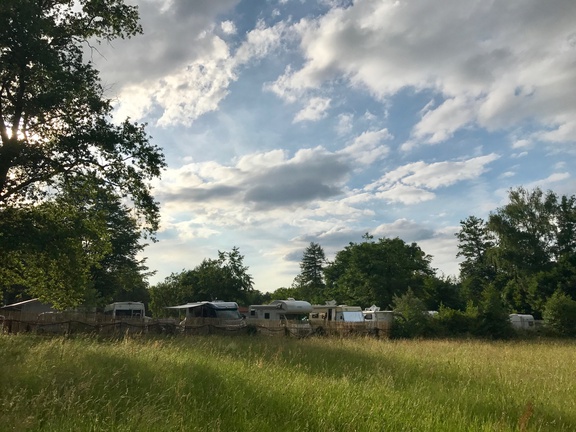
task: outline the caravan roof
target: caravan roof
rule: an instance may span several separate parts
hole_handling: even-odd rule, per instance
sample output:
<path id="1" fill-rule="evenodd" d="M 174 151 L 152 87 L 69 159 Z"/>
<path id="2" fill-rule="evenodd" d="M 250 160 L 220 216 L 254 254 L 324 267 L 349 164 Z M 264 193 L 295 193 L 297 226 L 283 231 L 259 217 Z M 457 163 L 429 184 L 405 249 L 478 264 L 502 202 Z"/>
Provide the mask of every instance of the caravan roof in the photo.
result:
<path id="1" fill-rule="evenodd" d="M 235 302 L 215 301 L 203 301 L 199 302 L 193 302 L 181 305 L 166 307 L 172 309 L 187 309 L 199 307 L 205 305 L 211 307 L 215 309 L 237 309 L 239 305 Z"/>

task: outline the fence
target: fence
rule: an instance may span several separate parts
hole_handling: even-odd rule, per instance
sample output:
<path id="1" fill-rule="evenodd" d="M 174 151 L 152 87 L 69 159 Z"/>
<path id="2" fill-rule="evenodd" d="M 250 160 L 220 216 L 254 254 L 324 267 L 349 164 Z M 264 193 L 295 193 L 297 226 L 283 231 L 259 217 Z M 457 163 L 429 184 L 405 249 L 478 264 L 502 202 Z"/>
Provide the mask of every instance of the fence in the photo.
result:
<path id="1" fill-rule="evenodd" d="M 256 334 L 260 334 L 268 336 L 288 336 L 300 338 L 310 336 L 314 332 L 309 322 L 284 321 L 285 320 L 255 319 L 251 318 L 246 321 L 249 328 L 249 333 Z"/>
<path id="2" fill-rule="evenodd" d="M 383 322 L 368 323 L 362 322 L 337 322 L 318 320 L 312 320 L 308 322 L 287 322 L 279 320 L 261 320 L 251 319 L 239 321 L 235 320 L 225 320 L 214 318 L 189 318 L 181 322 L 176 319 L 149 319 L 131 318 L 113 319 L 102 314 L 93 313 L 63 312 L 50 312 L 38 314 L 15 312 L 5 312 L 0 317 L 0 330 L 4 333 L 69 334 L 79 333 L 94 334 L 110 336 L 129 333 L 174 334 L 191 335 L 229 334 L 258 334 L 270 336 L 306 337 L 312 335 L 325 336 L 353 336 L 357 335 L 388 336 L 391 323 Z"/>

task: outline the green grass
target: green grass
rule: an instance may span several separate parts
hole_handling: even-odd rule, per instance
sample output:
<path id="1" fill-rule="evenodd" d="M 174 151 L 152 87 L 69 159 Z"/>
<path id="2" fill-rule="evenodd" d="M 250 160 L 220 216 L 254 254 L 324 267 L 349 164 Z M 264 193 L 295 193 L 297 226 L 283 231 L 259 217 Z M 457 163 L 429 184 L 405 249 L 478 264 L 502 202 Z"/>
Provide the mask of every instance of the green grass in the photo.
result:
<path id="1" fill-rule="evenodd" d="M 103 341 L 87 338 L 45 338 L 26 335 L 0 335 L 0 431 L 416 431 L 576 431 L 576 343 L 544 341 L 513 342 L 445 341 L 391 341 L 368 339 L 295 339 L 256 337 L 220 337 L 216 336 L 157 339 L 126 338 L 120 341 Z"/>

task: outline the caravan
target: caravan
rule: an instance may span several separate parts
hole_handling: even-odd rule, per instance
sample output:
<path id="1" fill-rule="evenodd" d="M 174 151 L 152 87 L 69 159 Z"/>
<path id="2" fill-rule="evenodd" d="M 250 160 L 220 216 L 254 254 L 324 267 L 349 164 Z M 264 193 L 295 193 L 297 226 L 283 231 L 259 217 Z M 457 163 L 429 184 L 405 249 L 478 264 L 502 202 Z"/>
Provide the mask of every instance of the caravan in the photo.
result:
<path id="1" fill-rule="evenodd" d="M 312 305 L 305 301 L 301 301 L 290 298 L 286 300 L 275 300 L 269 304 L 265 305 L 252 305 L 249 307 L 247 320 L 251 323 L 258 326 L 262 329 L 271 330 L 275 328 L 284 329 L 287 333 L 297 336 L 304 336 L 309 335 L 312 331 L 308 316 L 313 310 Z"/>
<path id="2" fill-rule="evenodd" d="M 355 323 L 364 323 L 364 316 L 361 308 L 357 306 L 339 305 L 334 301 L 327 301 L 325 305 L 314 305 L 312 313 L 310 315 L 310 319 L 314 321 L 332 322 Z"/>
<path id="3" fill-rule="evenodd" d="M 313 305 L 313 310 L 310 314 L 310 320 L 315 332 L 320 335 L 327 334 L 339 334 L 337 335 L 363 333 L 367 331 L 363 314 L 361 308 L 357 306 L 339 305 L 334 301 L 328 301 L 323 305 Z"/>
<path id="4" fill-rule="evenodd" d="M 509 317 L 512 327 L 516 329 L 523 330 L 536 330 L 535 321 L 533 315 L 525 314 L 510 314 Z"/>
<path id="5" fill-rule="evenodd" d="M 145 305 L 141 302 L 115 302 L 105 306 L 104 311 L 104 316 L 109 319 L 116 320 L 127 320 L 125 319 L 134 320 L 150 320 L 150 318 L 145 316 Z"/>
<path id="6" fill-rule="evenodd" d="M 235 302 L 217 301 L 205 301 L 189 303 L 181 305 L 168 307 L 170 309 L 185 311 L 185 318 L 180 322 L 180 326 L 186 329 L 186 327 L 200 327 L 208 325 L 224 329 L 237 329 L 245 327 L 245 323 L 238 309 L 238 304 Z"/>

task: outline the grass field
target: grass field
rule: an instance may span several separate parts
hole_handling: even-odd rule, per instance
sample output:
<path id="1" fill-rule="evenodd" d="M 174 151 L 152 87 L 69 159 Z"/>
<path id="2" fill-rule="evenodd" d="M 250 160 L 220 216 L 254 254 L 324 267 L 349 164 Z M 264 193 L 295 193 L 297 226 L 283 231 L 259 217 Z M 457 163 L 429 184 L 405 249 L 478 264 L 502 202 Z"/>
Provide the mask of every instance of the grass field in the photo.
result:
<path id="1" fill-rule="evenodd" d="M 129 338 L 110 342 L 87 338 L 45 338 L 27 335 L 0 335 L 0 431 L 540 431 L 576 431 L 576 342 L 393 341 L 369 339 L 303 339 L 210 336 L 167 339 Z"/>

